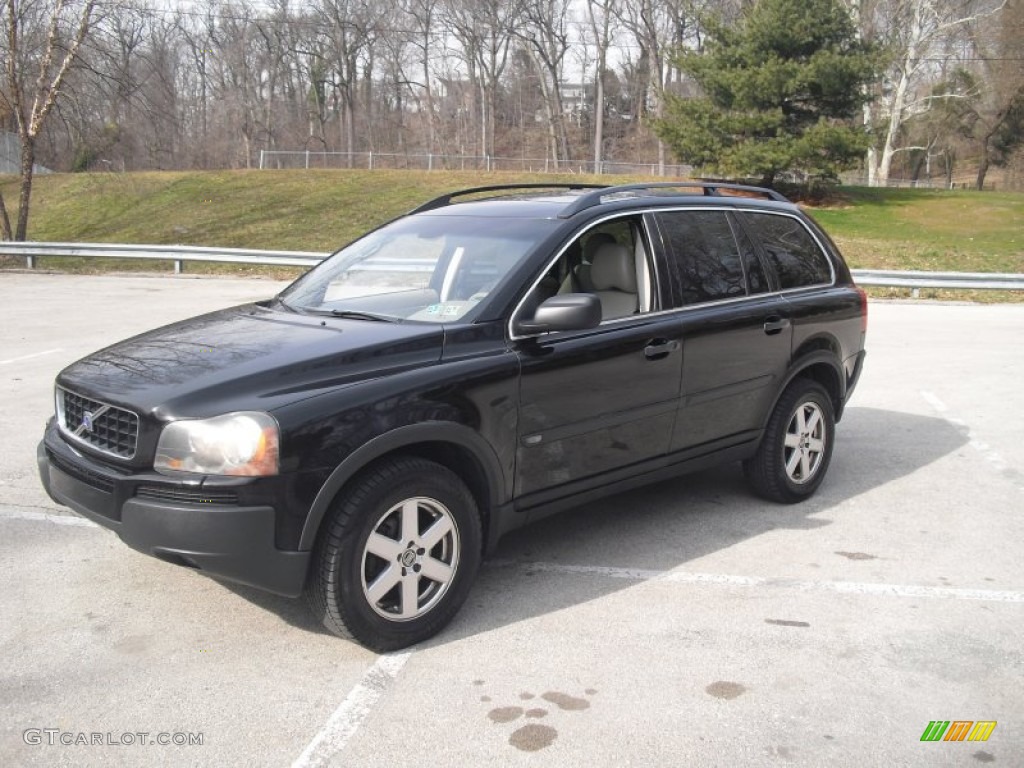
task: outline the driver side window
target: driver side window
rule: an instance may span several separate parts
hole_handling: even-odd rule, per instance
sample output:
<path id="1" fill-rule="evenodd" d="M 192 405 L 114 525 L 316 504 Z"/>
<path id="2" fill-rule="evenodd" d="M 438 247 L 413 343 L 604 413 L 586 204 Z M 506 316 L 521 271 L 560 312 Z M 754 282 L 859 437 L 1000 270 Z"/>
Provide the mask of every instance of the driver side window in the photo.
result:
<path id="1" fill-rule="evenodd" d="M 640 217 L 627 217 L 600 224 L 579 236 L 562 254 L 545 274 L 536 287 L 526 305 L 527 317 L 544 301 L 556 295 L 575 293 L 589 293 L 598 297 L 601 303 L 603 321 L 626 317 L 650 310 L 652 280 L 642 236 L 642 223 Z"/>

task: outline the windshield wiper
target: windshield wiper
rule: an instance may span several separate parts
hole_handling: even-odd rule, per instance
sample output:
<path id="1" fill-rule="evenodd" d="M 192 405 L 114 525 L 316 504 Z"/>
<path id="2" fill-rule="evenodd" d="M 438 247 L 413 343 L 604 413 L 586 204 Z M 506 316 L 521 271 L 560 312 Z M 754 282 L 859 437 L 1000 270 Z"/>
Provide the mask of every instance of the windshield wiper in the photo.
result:
<path id="1" fill-rule="evenodd" d="M 278 304 L 287 310 L 293 313 L 297 313 L 299 311 L 286 302 L 279 296 L 275 296 L 274 299 Z"/>
<path id="2" fill-rule="evenodd" d="M 395 318 L 361 311 L 333 309 L 329 311 L 332 316 L 352 319 L 358 319 L 374 321 L 391 322 L 398 322 L 398 318 Z"/>

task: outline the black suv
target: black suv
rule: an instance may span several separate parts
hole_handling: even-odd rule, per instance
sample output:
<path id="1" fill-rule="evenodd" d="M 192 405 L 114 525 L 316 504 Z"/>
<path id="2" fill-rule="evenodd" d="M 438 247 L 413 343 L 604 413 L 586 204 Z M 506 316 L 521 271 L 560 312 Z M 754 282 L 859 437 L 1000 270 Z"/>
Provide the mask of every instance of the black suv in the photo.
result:
<path id="1" fill-rule="evenodd" d="M 813 494 L 827 473 L 837 423 L 863 366 L 867 303 L 831 240 L 796 206 L 773 191 L 725 184 L 687 183 L 604 187 L 559 185 L 477 188 L 439 197 L 339 250 L 272 299 L 189 319 L 118 343 L 67 367 L 56 379 L 56 412 L 37 451 L 41 480 L 52 499 L 115 531 L 129 546 L 167 561 L 292 597 L 303 593 L 329 630 L 379 650 L 402 648 L 439 632 L 465 601 L 484 554 L 509 530 L 590 499 L 717 463 L 741 460 L 754 491 L 773 502 L 798 502 Z"/>

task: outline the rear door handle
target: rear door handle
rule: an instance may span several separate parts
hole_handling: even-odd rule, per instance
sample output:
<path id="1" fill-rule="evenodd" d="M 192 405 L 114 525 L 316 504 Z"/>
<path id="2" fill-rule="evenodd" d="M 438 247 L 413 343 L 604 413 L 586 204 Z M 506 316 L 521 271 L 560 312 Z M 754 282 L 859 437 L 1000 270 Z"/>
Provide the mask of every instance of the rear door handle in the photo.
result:
<path id="1" fill-rule="evenodd" d="M 644 349 L 645 357 L 650 360 L 656 360 L 665 358 L 672 352 L 676 350 L 681 346 L 679 340 L 655 339 L 648 344 Z"/>
<path id="2" fill-rule="evenodd" d="M 789 327 L 791 323 L 789 319 L 776 316 L 773 316 L 766 319 L 763 327 L 766 335 L 774 335 L 779 333 Z"/>

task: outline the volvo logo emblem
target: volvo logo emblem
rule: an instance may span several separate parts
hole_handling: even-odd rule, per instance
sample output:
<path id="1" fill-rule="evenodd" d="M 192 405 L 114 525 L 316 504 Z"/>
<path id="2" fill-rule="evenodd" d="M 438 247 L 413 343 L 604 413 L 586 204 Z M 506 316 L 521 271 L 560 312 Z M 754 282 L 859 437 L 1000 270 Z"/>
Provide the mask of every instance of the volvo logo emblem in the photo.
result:
<path id="1" fill-rule="evenodd" d="M 101 405 L 93 410 L 83 410 L 81 419 L 78 425 L 73 430 L 73 434 L 90 442 L 89 438 L 82 437 L 87 434 L 95 435 L 96 420 L 104 415 L 112 406 L 106 405 Z M 71 429 L 71 424 L 69 423 L 67 428 Z M 71 416 L 66 416 L 70 420 Z"/>

